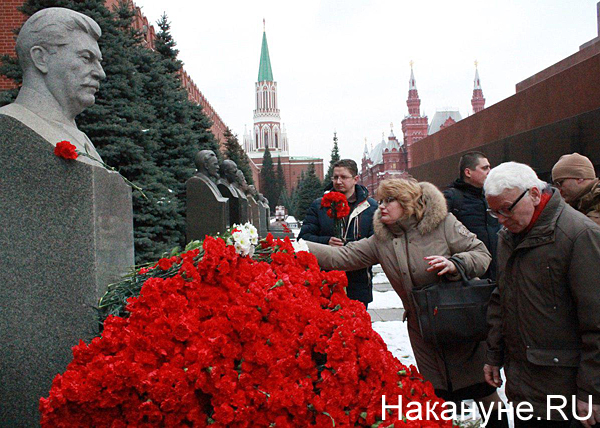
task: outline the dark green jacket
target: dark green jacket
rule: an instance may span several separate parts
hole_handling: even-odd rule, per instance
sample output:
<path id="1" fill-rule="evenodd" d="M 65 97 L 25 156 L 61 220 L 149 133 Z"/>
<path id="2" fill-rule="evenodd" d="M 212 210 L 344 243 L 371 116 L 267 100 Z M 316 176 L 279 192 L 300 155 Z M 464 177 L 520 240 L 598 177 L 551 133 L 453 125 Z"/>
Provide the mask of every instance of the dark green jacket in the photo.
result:
<path id="1" fill-rule="evenodd" d="M 356 185 L 356 190 L 357 201 L 350 206 L 351 210 L 345 229 L 345 237 L 348 242 L 370 237 L 373 233 L 373 215 L 377 208 L 376 200 L 368 197 L 368 191 L 364 186 Z M 334 236 L 334 220 L 327 216 L 326 209 L 320 207 L 322 198 L 317 198 L 309 207 L 298 238 L 317 243 L 328 244 L 330 238 Z M 373 300 L 372 289 L 372 269 L 368 268 L 347 272 L 348 284 L 347 292 L 350 299 L 358 300 L 366 304 Z"/>
<path id="2" fill-rule="evenodd" d="M 569 396 L 574 395 L 587 402 L 590 394 L 595 405 L 600 403 L 600 228 L 591 220 L 565 203 L 557 190 L 552 189 L 553 194 L 531 230 L 522 237 L 503 229 L 499 232 L 498 257 L 498 289 L 493 292 L 488 311 L 488 322 L 491 328 L 488 337 L 487 363 L 496 366 L 504 365 L 507 379 L 506 392 L 508 399 L 515 403 L 526 401 L 534 406 L 534 415 L 546 419 L 546 398 L 549 394 L 567 396 L 570 410 L 571 400 Z M 552 419 L 561 419 L 554 412 Z"/>

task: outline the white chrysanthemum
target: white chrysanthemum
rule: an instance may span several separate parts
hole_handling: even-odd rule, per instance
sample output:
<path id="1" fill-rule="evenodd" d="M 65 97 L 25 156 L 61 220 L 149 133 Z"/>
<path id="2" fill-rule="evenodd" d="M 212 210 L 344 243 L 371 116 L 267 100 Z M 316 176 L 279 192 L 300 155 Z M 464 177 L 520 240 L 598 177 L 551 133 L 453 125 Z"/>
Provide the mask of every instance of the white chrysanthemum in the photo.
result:
<path id="1" fill-rule="evenodd" d="M 258 230 L 250 223 L 245 223 L 244 225 L 234 224 L 231 229 L 232 231 L 231 238 L 227 240 L 228 245 L 234 245 L 237 253 L 243 256 L 250 255 L 251 257 L 254 253 L 254 246 L 258 244 Z"/>
<path id="2" fill-rule="evenodd" d="M 255 226 L 250 223 L 245 223 L 245 228 L 249 235 L 250 240 L 254 246 L 258 244 L 258 232 Z"/>

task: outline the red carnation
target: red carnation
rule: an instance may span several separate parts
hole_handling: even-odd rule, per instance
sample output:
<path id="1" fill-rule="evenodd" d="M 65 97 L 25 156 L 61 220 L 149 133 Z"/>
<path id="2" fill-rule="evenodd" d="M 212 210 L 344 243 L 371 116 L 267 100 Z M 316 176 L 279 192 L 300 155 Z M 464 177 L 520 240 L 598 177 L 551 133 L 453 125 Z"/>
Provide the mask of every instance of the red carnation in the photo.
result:
<path id="1" fill-rule="evenodd" d="M 76 159 L 78 156 L 75 146 L 68 141 L 62 141 L 56 144 L 54 151 L 54 154 L 65 159 Z"/>
<path id="2" fill-rule="evenodd" d="M 327 211 L 327 215 L 331 218 L 337 219 L 341 219 L 347 216 L 350 212 L 350 208 L 347 200 L 344 194 L 337 192 L 332 191 L 324 195 L 321 202 L 321 207 L 325 208 L 329 208 Z"/>
<path id="3" fill-rule="evenodd" d="M 321 201 L 321 208 L 328 208 L 327 213 L 328 217 L 332 218 L 334 222 L 334 229 L 335 237 L 343 239 L 343 225 L 342 221 L 350 212 L 350 208 L 346 197 L 343 193 L 332 191 L 324 195 Z"/>

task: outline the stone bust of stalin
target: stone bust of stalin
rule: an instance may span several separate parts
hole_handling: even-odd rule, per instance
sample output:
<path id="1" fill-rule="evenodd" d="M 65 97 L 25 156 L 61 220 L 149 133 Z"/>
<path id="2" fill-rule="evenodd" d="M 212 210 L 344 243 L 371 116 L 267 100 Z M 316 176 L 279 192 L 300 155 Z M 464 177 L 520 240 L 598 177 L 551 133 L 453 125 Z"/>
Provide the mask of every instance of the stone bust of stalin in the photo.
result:
<path id="1" fill-rule="evenodd" d="M 90 139 L 76 127 L 75 117 L 95 103 L 95 94 L 99 89 L 100 83 L 106 76 L 101 65 L 102 56 L 97 41 L 101 35 L 101 29 L 95 21 L 87 16 L 66 8 L 47 8 L 36 13 L 27 20 L 19 32 L 16 43 L 17 56 L 23 72 L 23 83 L 15 102 L 0 108 L 0 114 L 12 117 L 33 130 L 54 146 L 60 141 L 68 140 L 79 150 L 101 159 Z M 77 160 L 98 166 L 99 164 L 81 155 Z"/>

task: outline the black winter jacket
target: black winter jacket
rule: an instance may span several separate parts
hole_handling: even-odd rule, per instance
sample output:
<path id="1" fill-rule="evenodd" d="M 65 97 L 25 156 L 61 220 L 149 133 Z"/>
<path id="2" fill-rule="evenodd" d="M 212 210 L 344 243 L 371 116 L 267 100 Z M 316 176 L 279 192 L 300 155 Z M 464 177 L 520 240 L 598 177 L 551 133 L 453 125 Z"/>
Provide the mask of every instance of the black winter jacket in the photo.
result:
<path id="1" fill-rule="evenodd" d="M 373 235 L 373 215 L 377 208 L 376 200 L 368 197 L 368 191 L 363 185 L 355 185 L 357 201 L 350 204 L 351 211 L 348 220 L 348 224 L 344 231 L 347 242 L 355 241 Z M 333 219 L 327 216 L 326 209 L 321 208 L 321 197 L 312 202 L 308 210 L 300 232 L 297 238 L 328 245 L 330 238 L 334 236 L 334 224 Z M 372 268 L 346 272 L 348 280 L 347 294 L 349 298 L 360 301 L 366 304 L 373 300 L 372 287 Z"/>
<path id="2" fill-rule="evenodd" d="M 447 202 L 449 211 L 472 232 L 476 234 L 478 239 L 482 241 L 490 252 L 493 257 L 487 272 L 482 277 L 487 278 L 496 279 L 496 257 L 498 238 L 497 234 L 501 227 L 497 219 L 492 217 L 487 211 L 488 207 L 483 190 L 465 182 L 460 178 L 452 183 L 443 193 Z"/>

